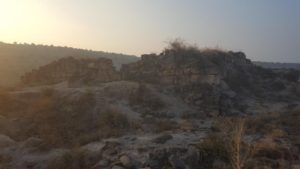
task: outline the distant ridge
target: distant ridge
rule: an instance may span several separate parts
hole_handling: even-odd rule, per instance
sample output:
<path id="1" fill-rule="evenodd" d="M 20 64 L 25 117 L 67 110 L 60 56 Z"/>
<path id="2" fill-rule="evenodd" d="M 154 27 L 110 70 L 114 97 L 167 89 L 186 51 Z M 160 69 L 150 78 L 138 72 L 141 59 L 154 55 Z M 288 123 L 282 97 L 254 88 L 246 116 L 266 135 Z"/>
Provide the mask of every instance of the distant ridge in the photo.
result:
<path id="1" fill-rule="evenodd" d="M 265 68 L 276 69 L 293 69 L 300 70 L 300 63 L 284 63 L 272 62 L 268 62 L 254 61 L 256 62 L 252 62 L 255 63 L 257 65 L 261 66 Z"/>
<path id="2" fill-rule="evenodd" d="M 77 57 L 83 57 L 100 58 L 100 57 L 112 59 L 114 66 L 118 69 L 121 65 L 133 62 L 139 60 L 139 58 L 135 56 L 131 55 L 112 53 L 100 51 L 96 51 L 81 49 L 76 48 L 45 45 L 26 44 L 18 44 L 16 43 L 12 44 L 0 42 L 0 86 L 10 85 L 17 84 L 23 74 L 39 67 L 40 66 L 47 64 L 53 61 L 61 58 L 70 56 Z"/>

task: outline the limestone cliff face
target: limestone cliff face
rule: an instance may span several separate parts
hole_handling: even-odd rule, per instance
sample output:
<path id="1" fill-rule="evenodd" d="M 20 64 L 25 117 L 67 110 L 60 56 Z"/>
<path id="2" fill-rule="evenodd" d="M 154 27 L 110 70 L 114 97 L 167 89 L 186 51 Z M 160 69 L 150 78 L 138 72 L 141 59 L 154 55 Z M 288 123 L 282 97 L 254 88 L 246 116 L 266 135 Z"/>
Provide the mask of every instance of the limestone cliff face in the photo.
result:
<path id="1" fill-rule="evenodd" d="M 35 85 L 52 84 L 59 83 L 65 81 L 74 82 L 79 82 L 85 84 L 89 84 L 103 82 L 108 82 L 118 80 L 119 76 L 114 67 L 111 60 L 103 58 L 95 59 L 76 59 L 72 57 L 67 57 L 69 58 L 64 58 L 41 67 L 37 70 L 33 70 L 30 72 L 25 74 L 22 78 L 22 83 L 26 85 Z"/>
<path id="2" fill-rule="evenodd" d="M 245 69 L 252 66 L 251 61 L 245 58 L 244 53 L 240 52 L 225 52 L 214 50 L 209 51 L 165 51 L 159 55 L 153 54 L 146 55 L 142 55 L 141 60 L 137 62 L 128 64 L 122 66 L 121 72 L 123 78 L 129 80 L 153 83 L 157 83 L 167 85 L 186 85 L 206 83 L 213 85 L 220 84 L 221 80 L 227 77 L 227 75 L 233 72 L 238 68 Z"/>

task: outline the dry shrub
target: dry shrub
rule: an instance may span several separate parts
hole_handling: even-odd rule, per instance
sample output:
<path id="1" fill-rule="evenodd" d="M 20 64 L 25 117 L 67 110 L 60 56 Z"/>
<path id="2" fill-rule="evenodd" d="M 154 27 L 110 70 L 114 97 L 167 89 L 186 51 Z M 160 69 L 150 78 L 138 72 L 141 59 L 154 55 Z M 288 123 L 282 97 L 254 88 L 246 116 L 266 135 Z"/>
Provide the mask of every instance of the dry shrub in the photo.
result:
<path id="1" fill-rule="evenodd" d="M 199 53 L 200 51 L 196 45 L 187 44 L 183 39 L 178 38 L 174 40 L 169 42 L 169 45 L 164 49 L 163 53 L 165 54 L 174 53 L 172 54 L 177 53 Z"/>
<path id="2" fill-rule="evenodd" d="M 228 55 L 228 51 L 225 50 L 219 47 L 216 47 L 212 48 L 205 48 L 201 49 L 201 53 L 204 55 L 209 55 L 207 56 L 216 55 Z"/>
<path id="3" fill-rule="evenodd" d="M 221 136 L 217 134 L 212 134 L 214 135 L 210 135 L 197 145 L 199 156 L 199 163 L 203 169 L 212 169 L 214 164 L 214 161 L 219 160 L 226 162 L 228 165 L 229 161 L 229 154 L 228 150 L 225 145 L 224 141 L 221 137 Z"/>
<path id="4" fill-rule="evenodd" d="M 265 113 L 251 117 L 248 117 L 247 122 L 246 120 L 247 130 L 246 132 L 249 134 L 259 134 L 267 136 L 276 137 L 282 137 L 286 136 L 286 132 L 282 129 L 283 127 L 280 118 L 280 113 L 274 112 L 268 112 L 270 113 Z"/>
<path id="5" fill-rule="evenodd" d="M 280 129 L 278 124 L 280 124 L 278 119 L 279 115 L 278 113 L 268 113 L 254 118 L 250 118 L 250 120 L 242 118 L 225 118 L 219 119 L 217 127 L 215 127 L 219 129 L 219 135 L 218 139 L 222 140 L 228 154 L 228 158 L 231 168 L 236 169 L 240 169 L 247 168 L 251 160 L 257 160 L 266 159 L 270 160 L 279 159 L 292 160 L 293 156 L 289 148 L 283 146 L 272 140 L 277 137 L 281 137 L 286 134 Z M 260 140 L 258 141 L 254 139 L 256 138 L 248 139 L 245 138 L 246 133 L 250 134 L 257 135 L 257 133 L 263 133 L 271 139 L 268 140 Z M 268 128 L 268 123 L 275 123 Z M 266 128 L 268 129 L 259 129 L 259 127 Z M 258 127 L 253 130 L 253 126 Z"/>
<path id="6" fill-rule="evenodd" d="M 284 159 L 283 160 L 293 161 L 298 158 L 298 154 L 296 153 L 289 147 L 282 145 L 279 144 L 271 140 L 266 140 L 268 141 L 262 140 L 256 144 L 257 148 L 257 150 L 253 156 L 256 158 L 266 158 L 274 160 Z"/>
<path id="7" fill-rule="evenodd" d="M 218 119 L 218 126 L 220 130 L 220 134 L 218 139 L 222 140 L 225 146 L 226 151 L 228 154 L 228 158 L 230 165 L 232 169 L 244 169 L 247 162 L 253 155 L 257 148 L 254 142 L 245 141 L 244 139 L 246 128 L 246 124 L 245 119 L 236 117 L 237 118 L 224 118 Z"/>

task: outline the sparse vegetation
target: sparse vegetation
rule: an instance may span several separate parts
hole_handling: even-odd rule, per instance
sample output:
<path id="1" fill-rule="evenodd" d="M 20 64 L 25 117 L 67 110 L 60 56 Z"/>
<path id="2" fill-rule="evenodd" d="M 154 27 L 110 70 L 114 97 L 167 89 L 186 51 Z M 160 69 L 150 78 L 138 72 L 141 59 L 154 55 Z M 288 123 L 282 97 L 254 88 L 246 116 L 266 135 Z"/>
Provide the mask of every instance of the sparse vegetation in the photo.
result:
<path id="1" fill-rule="evenodd" d="M 258 134 L 267 136 L 278 137 L 283 137 L 287 134 L 283 131 L 283 127 L 281 122 L 280 121 L 280 113 L 272 112 L 268 112 L 270 113 L 266 113 L 252 117 L 247 118 L 246 125 L 248 126 L 246 132 L 249 134 Z"/>
<path id="2" fill-rule="evenodd" d="M 291 162 L 297 159 L 297 149 L 290 147 L 288 148 L 284 142 L 286 142 L 287 134 L 282 128 L 288 124 L 295 126 L 292 122 L 288 122 L 287 118 L 282 118 L 281 114 L 277 113 L 266 113 L 268 114 L 263 114 L 257 117 L 248 117 L 244 119 L 238 118 L 222 118 L 217 120 L 215 127 L 214 134 L 208 137 L 210 143 L 220 142 L 224 149 L 223 149 L 228 161 L 227 162 L 233 169 L 256 168 L 260 166 L 272 166 L 275 168 L 285 168 L 291 164 L 287 163 L 280 163 L 279 159 L 284 161 L 285 160 Z M 293 120 L 296 124 L 297 119 L 294 116 Z M 203 144 L 207 143 L 206 139 Z M 288 131 L 298 131 L 296 130 L 290 130 Z M 296 145 L 296 141 L 292 144 Z M 217 150 L 209 150 L 213 152 Z M 219 155 L 215 155 L 216 159 Z M 216 141 L 212 141 L 213 138 Z M 213 147 L 219 147 L 217 145 Z"/>
<path id="3" fill-rule="evenodd" d="M 134 127 L 126 115 L 126 114 L 121 113 L 119 110 L 115 109 L 112 107 L 106 107 L 100 114 L 98 120 L 98 133 L 100 138 L 104 138 L 113 137 L 119 136 L 127 132 Z"/>
<path id="4" fill-rule="evenodd" d="M 202 168 L 208 169 L 212 169 L 215 161 L 218 160 L 220 160 L 228 164 L 229 162 L 229 153 L 226 147 L 223 139 L 221 139 L 219 135 L 210 135 L 202 142 L 199 144 L 197 146 L 199 153 L 200 157 L 199 162 L 200 163 Z"/>
<path id="5" fill-rule="evenodd" d="M 245 119 L 239 118 L 223 118 L 218 122 L 221 130 L 219 139 L 222 140 L 226 150 L 229 163 L 232 169 L 244 169 L 247 162 L 252 156 L 255 149 L 256 148 L 254 143 L 245 141 L 244 138 L 246 131 Z"/>
<path id="6" fill-rule="evenodd" d="M 132 93 L 131 94 L 129 97 L 129 105 L 134 108 L 142 107 L 144 109 L 148 109 L 148 112 L 145 113 L 147 113 L 154 112 L 162 109 L 166 106 L 164 102 L 157 96 L 144 84 L 139 84 L 137 90 Z"/>

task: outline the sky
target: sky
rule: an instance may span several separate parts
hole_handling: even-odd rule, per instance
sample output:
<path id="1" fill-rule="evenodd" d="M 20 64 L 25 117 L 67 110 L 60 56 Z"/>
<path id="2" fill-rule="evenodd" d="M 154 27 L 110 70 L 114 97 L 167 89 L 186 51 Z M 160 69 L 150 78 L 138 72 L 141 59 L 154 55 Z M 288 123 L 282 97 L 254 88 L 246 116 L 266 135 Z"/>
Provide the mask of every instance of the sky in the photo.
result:
<path id="1" fill-rule="evenodd" d="M 168 42 L 177 38 L 184 39 L 187 43 L 194 44 L 201 48 L 210 47 L 217 47 L 227 50 L 242 51 L 246 53 L 247 57 L 253 60 L 280 62 L 300 62 L 300 0 L 294 0 L 181 0 L 0 0 L 0 41 L 10 43 L 14 42 L 42 44 L 64 46 L 128 54 L 139 55 L 146 53 L 158 53 L 166 46 Z"/>

